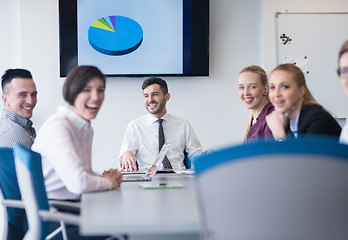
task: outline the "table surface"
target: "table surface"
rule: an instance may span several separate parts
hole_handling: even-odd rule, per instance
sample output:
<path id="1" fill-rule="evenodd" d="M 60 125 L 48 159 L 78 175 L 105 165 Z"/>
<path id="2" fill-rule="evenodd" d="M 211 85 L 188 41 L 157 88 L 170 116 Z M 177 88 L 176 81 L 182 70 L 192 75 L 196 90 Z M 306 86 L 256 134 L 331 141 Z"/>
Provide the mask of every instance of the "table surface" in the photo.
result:
<path id="1" fill-rule="evenodd" d="M 176 189 L 143 189 L 138 186 L 143 182 L 123 182 L 120 189 L 110 191 L 82 194 L 81 218 L 80 231 L 82 235 L 95 235 L 99 234 L 108 235 L 122 234 L 143 236 L 148 235 L 190 234 L 199 235 L 201 227 L 200 224 L 196 193 L 194 186 L 194 178 L 186 174 L 157 174 L 153 178 L 151 182 L 162 183 L 180 183 L 184 188 Z"/>

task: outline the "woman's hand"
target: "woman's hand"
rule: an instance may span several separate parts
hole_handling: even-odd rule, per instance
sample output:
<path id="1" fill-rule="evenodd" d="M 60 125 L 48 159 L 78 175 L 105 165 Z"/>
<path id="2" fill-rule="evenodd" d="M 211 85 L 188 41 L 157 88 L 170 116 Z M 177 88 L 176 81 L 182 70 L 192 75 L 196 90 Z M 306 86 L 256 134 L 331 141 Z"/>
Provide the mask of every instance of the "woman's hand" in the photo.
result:
<path id="1" fill-rule="evenodd" d="M 272 134 L 275 140 L 281 139 L 285 139 L 286 137 L 285 126 L 287 121 L 287 117 L 282 113 L 276 110 L 266 116 L 266 119 L 268 126 L 272 132 Z"/>
<path id="2" fill-rule="evenodd" d="M 109 170 L 104 172 L 103 175 L 103 177 L 105 177 L 109 179 L 112 183 L 113 189 L 118 188 L 120 187 L 122 180 L 122 176 L 121 172 L 116 169 L 109 169 Z"/>

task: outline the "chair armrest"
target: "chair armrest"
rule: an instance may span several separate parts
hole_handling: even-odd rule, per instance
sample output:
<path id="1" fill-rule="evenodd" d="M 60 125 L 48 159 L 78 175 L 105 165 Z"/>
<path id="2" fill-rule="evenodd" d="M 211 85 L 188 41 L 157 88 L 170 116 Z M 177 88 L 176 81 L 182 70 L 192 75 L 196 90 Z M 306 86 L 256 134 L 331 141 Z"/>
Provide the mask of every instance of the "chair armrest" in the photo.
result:
<path id="1" fill-rule="evenodd" d="M 80 213 L 80 203 L 76 203 L 67 201 L 57 200 L 49 200 L 49 202 L 50 206 L 58 210 L 59 211 L 64 212 L 68 212 L 78 214 Z"/>
<path id="2" fill-rule="evenodd" d="M 4 199 L 0 201 L 2 202 L 1 203 L 5 206 L 8 207 L 23 208 L 24 208 L 24 204 L 21 200 L 17 200 Z"/>
<path id="3" fill-rule="evenodd" d="M 77 215 L 68 213 L 54 212 L 47 210 L 41 210 L 40 209 L 39 214 L 45 221 L 51 221 L 58 222 L 62 221 L 67 224 L 71 224 L 74 225 L 79 226 L 80 222 L 80 217 Z"/>

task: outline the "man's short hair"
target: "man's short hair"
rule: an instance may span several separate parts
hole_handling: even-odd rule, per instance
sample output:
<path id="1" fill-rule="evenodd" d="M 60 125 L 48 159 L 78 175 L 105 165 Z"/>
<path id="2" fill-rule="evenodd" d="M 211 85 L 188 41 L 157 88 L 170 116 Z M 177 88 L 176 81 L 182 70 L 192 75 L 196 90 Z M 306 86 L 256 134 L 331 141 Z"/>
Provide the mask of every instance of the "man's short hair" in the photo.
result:
<path id="1" fill-rule="evenodd" d="M 17 68 L 18 69 L 10 69 L 6 70 L 4 74 L 3 74 L 1 78 L 2 80 L 1 84 L 3 93 L 4 93 L 4 89 L 7 84 L 11 82 L 14 78 L 21 78 L 28 79 L 32 79 L 32 75 L 29 71 L 25 69 L 21 69 Z"/>
<path id="2" fill-rule="evenodd" d="M 344 53 L 348 52 L 348 41 L 347 41 L 343 43 L 341 47 L 339 52 L 338 61 L 339 61 L 341 57 Z"/>
<path id="3" fill-rule="evenodd" d="M 67 102 L 71 105 L 74 105 L 75 99 L 78 94 L 83 90 L 88 83 L 88 82 L 94 78 L 98 78 L 102 80 L 105 86 L 105 77 L 104 75 L 97 67 L 93 66 L 78 66 L 69 72 L 66 78 L 63 88 L 63 96 L 66 102 Z"/>
<path id="4" fill-rule="evenodd" d="M 164 94 L 168 93 L 168 87 L 166 81 L 158 77 L 151 77 L 145 80 L 144 81 L 142 85 L 142 90 L 143 90 L 149 86 L 154 84 L 158 84 L 159 85 L 161 89 Z"/>

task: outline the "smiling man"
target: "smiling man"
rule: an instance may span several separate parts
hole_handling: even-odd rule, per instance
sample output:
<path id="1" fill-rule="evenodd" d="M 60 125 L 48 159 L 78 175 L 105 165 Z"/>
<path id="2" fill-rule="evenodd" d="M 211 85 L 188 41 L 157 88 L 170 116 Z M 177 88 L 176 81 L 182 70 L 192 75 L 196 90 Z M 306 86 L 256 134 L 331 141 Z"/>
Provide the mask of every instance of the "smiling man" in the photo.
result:
<path id="1" fill-rule="evenodd" d="M 130 122 L 128 125 L 122 145 L 119 159 L 122 169 L 126 171 L 134 171 L 147 169 L 151 167 L 160 149 L 164 143 L 169 144 L 169 148 L 165 158 L 159 166 L 159 168 L 171 168 L 175 170 L 185 169 L 184 162 L 184 152 L 187 152 L 189 158 L 193 158 L 202 153 L 202 147 L 193 129 L 187 120 L 171 115 L 167 113 L 166 104 L 170 100 L 167 84 L 162 78 L 152 77 L 145 80 L 142 85 L 145 107 L 149 113 Z"/>
<path id="2" fill-rule="evenodd" d="M 37 93 L 36 86 L 29 71 L 24 69 L 8 69 L 2 77 L 2 92 L 3 90 L 2 98 L 4 105 L 1 122 L 0 123 L 0 147 L 13 147 L 13 144 L 17 142 L 27 146 L 31 147 L 36 136 L 35 130 L 32 126 L 33 122 L 29 120 L 32 116 L 32 114 L 37 102 Z"/>

